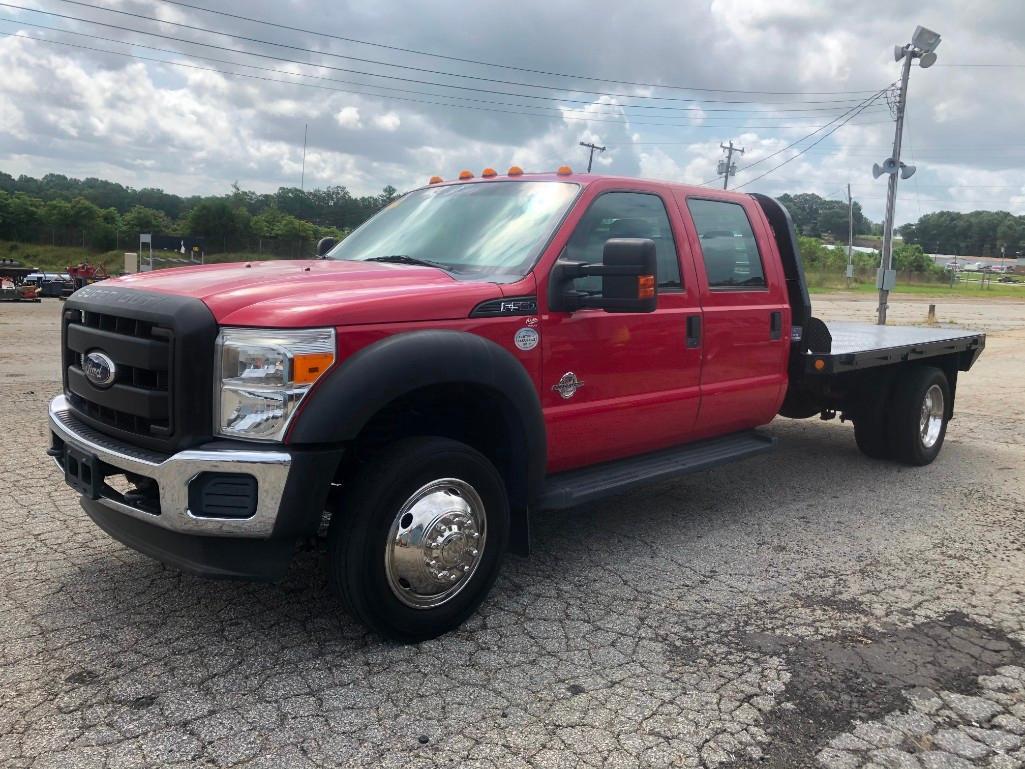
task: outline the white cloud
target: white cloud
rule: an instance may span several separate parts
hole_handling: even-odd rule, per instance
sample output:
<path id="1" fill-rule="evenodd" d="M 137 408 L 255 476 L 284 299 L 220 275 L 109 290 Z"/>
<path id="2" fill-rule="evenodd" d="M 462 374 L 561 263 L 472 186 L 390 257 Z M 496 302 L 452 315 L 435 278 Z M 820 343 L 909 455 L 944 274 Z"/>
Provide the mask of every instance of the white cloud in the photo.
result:
<path id="1" fill-rule="evenodd" d="M 339 111 L 335 117 L 337 123 L 344 128 L 354 129 L 362 127 L 359 109 L 352 106 L 346 106 Z"/>
<path id="2" fill-rule="evenodd" d="M 401 120 L 398 114 L 394 112 L 389 112 L 384 114 L 375 116 L 373 122 L 376 127 L 388 132 L 392 132 L 397 131 L 401 124 Z"/>
<path id="3" fill-rule="evenodd" d="M 177 60 L 198 67 L 247 72 L 265 81 L 141 61 L 12 37 L 0 38 L 0 171 L 39 176 L 50 172 L 109 178 L 138 187 L 159 186 L 183 194 L 225 192 L 233 179 L 260 192 L 299 183 L 304 126 L 308 125 L 307 184 L 343 184 L 360 194 L 379 191 L 387 183 L 406 190 L 437 173 L 449 179 L 462 168 L 522 166 L 528 170 L 551 170 L 564 163 L 586 169 L 585 140 L 609 148 L 594 158 L 595 171 L 698 183 L 714 177 L 720 142 L 731 139 L 745 148 L 736 182 L 756 191 L 838 193 L 850 180 L 872 218 L 880 218 L 885 190 L 870 177 L 871 164 L 887 156 L 893 128 L 885 108 L 867 112 L 802 156 L 774 171 L 794 150 L 767 157 L 853 107 L 851 91 L 880 88 L 898 75 L 890 50 L 918 24 L 919 6 L 879 0 L 850 4 L 817 0 L 714 0 L 709 4 L 656 0 L 644 14 L 615 5 L 596 15 L 583 0 L 487 5 L 469 12 L 458 0 L 441 0 L 419 10 L 414 24 L 402 4 L 384 2 L 363 14 L 352 1 L 303 0 L 303 27 L 470 58 L 623 81 L 731 89 L 735 94 L 568 79 L 377 51 L 371 59 L 510 82 L 500 83 L 353 62 L 326 54 L 353 55 L 352 45 L 255 26 L 245 34 L 317 50 L 315 54 L 182 30 L 181 39 L 232 46 L 234 53 L 204 51 L 208 55 L 277 70 L 269 72 L 191 59 L 201 48 L 164 41 L 152 44 L 183 51 Z M 920 171 L 902 190 L 900 211 L 909 216 L 947 206 L 1023 209 L 1025 154 L 1013 116 L 1025 111 L 1025 70 L 950 69 L 952 62 L 1013 61 L 1025 61 L 1025 5 L 968 7 L 958 0 L 935 0 L 925 22 L 945 35 L 937 67 L 913 71 L 905 147 Z M 133 0 L 123 7 L 174 21 L 211 27 L 213 17 L 183 8 Z M 265 0 L 222 0 L 219 9 L 289 23 L 285 6 Z M 557 92 L 518 84 L 557 82 L 572 90 Z M 24 22 L 55 23 L 36 14 L 15 12 Z M 410 78 L 411 82 L 377 78 L 345 69 Z M 92 26 L 67 24 L 66 29 L 98 33 Z M 246 58 L 241 51 L 264 53 L 275 59 Z M 84 41 L 88 45 L 126 51 L 123 46 Z M 18 34 L 48 35 L 27 25 Z"/>

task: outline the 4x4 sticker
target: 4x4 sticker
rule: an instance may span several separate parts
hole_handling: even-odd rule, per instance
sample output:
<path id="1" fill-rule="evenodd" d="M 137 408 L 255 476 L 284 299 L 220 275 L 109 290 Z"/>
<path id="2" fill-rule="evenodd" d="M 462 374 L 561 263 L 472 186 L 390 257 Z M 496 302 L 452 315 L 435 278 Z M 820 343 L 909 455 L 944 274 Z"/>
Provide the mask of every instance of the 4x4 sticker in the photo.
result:
<path id="1" fill-rule="evenodd" d="M 534 349 L 537 345 L 539 341 L 539 335 L 537 331 L 532 328 L 525 327 L 518 330 L 514 336 L 514 342 L 517 348 L 524 351 L 528 351 Z"/>

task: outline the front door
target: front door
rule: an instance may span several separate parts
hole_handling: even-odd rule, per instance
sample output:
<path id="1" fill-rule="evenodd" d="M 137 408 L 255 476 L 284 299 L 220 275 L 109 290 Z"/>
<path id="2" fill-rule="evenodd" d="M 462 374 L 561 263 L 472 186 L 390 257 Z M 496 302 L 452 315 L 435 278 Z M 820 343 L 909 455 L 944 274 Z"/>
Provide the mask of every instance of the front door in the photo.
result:
<path id="1" fill-rule="evenodd" d="M 691 436 L 699 407 L 701 357 L 699 345 L 687 339 L 688 317 L 700 321 L 700 307 L 688 250 L 682 273 L 677 246 L 686 242 L 677 210 L 655 190 L 634 189 L 596 190 L 592 187 L 580 205 L 585 207 L 561 255 L 567 260 L 601 264 L 604 245 L 609 238 L 631 237 L 650 238 L 655 242 L 658 262 L 658 307 L 653 313 L 612 313 L 591 309 L 572 312 L 549 312 L 543 316 L 542 402 L 548 428 L 549 473 L 605 461 L 684 442 Z M 600 278 L 579 279 L 579 289 L 599 290 Z"/>

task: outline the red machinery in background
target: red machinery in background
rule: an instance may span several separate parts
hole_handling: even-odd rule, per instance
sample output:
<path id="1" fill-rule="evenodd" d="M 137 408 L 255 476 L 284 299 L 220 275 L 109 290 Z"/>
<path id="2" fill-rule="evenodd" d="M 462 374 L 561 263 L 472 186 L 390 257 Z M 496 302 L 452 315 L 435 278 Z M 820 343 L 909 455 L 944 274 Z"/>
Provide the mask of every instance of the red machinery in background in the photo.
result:
<path id="1" fill-rule="evenodd" d="M 68 265 L 67 272 L 71 277 L 73 284 L 72 292 L 82 287 L 108 278 L 109 275 L 103 265 L 94 265 L 87 263 L 83 263 L 76 265 Z"/>

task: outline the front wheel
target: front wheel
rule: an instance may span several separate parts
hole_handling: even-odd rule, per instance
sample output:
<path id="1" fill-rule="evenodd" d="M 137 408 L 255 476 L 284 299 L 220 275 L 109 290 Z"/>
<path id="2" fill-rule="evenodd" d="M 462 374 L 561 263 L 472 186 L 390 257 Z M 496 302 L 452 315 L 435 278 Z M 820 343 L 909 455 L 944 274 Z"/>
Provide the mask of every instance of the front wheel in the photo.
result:
<path id="1" fill-rule="evenodd" d="M 937 456 L 943 444 L 950 412 L 951 395 L 949 383 L 945 374 L 938 368 L 924 366 L 913 369 L 898 380 L 893 397 L 889 422 L 890 442 L 894 458 L 905 464 L 919 466 L 931 463 Z"/>
<path id="2" fill-rule="evenodd" d="M 508 538 L 509 526 L 508 502 L 502 478 L 486 457 L 467 445 L 444 438 L 407 438 L 389 447 L 347 482 L 340 510 L 335 512 L 329 531 L 330 576 L 332 584 L 352 612 L 368 626 L 387 637 L 409 643 L 436 637 L 460 625 L 482 602 L 496 579 Z"/>

